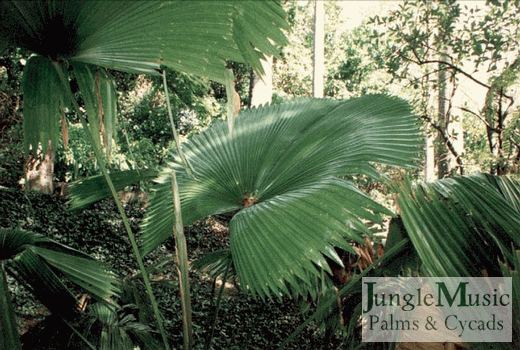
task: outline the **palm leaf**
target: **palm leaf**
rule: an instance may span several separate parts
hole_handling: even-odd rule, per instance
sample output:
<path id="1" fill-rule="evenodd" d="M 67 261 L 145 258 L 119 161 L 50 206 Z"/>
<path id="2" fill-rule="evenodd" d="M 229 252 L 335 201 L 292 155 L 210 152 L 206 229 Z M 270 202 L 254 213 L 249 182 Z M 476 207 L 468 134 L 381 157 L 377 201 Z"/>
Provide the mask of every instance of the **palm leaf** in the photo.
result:
<path id="1" fill-rule="evenodd" d="M 163 349 L 153 336 L 153 330 L 148 326 L 138 322 L 132 314 L 127 314 L 125 308 L 114 310 L 101 303 L 96 303 L 89 307 L 88 313 L 91 318 L 87 330 L 92 336 L 99 336 L 98 342 L 101 349 L 134 350 L 138 344 L 140 349 Z M 97 329 L 101 327 L 101 332 Z"/>
<path id="2" fill-rule="evenodd" d="M 97 298 L 108 302 L 112 302 L 111 298 L 119 292 L 116 282 L 115 275 L 109 271 L 107 266 L 93 259 L 87 259 L 35 246 L 34 250 L 38 255 L 44 259 L 47 264 L 60 272 L 65 277 L 72 282 L 76 284 Z"/>
<path id="3" fill-rule="evenodd" d="M 287 41 L 280 28 L 288 28 L 283 10 L 279 3 L 274 1 L 135 1 L 131 2 L 111 1 L 3 1 L 0 6 L 0 37 L 12 45 L 19 46 L 57 61 L 77 61 L 132 73 L 156 74 L 162 64 L 179 71 L 206 77 L 224 83 L 225 60 L 249 63 L 256 70 L 261 72 L 260 57 L 276 53 L 278 45 L 282 45 Z"/>
<path id="4" fill-rule="evenodd" d="M 22 350 L 22 345 L 19 338 L 15 316 L 14 308 L 10 299 L 4 267 L 4 262 L 0 260 L 0 324 L 2 327 L 2 331 L 0 337 L 0 348 L 5 349 Z"/>
<path id="5" fill-rule="evenodd" d="M 24 68 L 22 84 L 22 90 L 24 94 L 24 111 L 23 116 L 24 120 L 23 124 L 24 130 L 24 149 L 26 154 L 32 153 L 36 156 L 39 144 L 42 146 L 42 154 L 46 154 L 49 139 L 53 147 L 57 148 L 58 140 L 61 111 L 64 105 L 63 98 L 64 95 L 62 86 L 57 73 L 51 61 L 43 57 L 37 56 L 33 56 L 27 62 Z"/>
<path id="6" fill-rule="evenodd" d="M 18 1 L 0 1 L 0 37 L 3 43 L 26 49 L 39 55 L 31 58 L 24 69 L 24 146 L 26 154 L 32 153 L 36 155 L 40 143 L 44 155 L 50 140 L 52 145 L 57 145 L 60 109 L 66 96 L 52 62 L 56 62 L 62 70 L 67 62 L 73 66 L 89 116 L 90 128 L 94 130 L 95 147 L 101 147 L 100 130 L 109 155 L 115 123 L 115 95 L 111 78 L 106 71 L 95 70 L 95 66 L 135 73 L 157 74 L 162 65 L 187 73 L 205 77 L 221 83 L 225 82 L 226 60 L 249 63 L 257 72 L 262 73 L 261 57 L 275 54 L 278 46 L 287 42 L 281 28 L 288 28 L 283 9 L 277 1 L 135 1 L 130 3 L 118 1 L 74 1 L 52 0 Z"/>
<path id="7" fill-rule="evenodd" d="M 26 245 L 33 245 L 35 241 L 35 235 L 29 231 L 21 230 L 13 230 L 4 228 L 0 228 L 0 261 L 7 260 L 13 258 L 24 250 Z"/>
<path id="8" fill-rule="evenodd" d="M 386 250 L 382 257 L 379 258 L 358 275 L 353 276 L 353 278 L 338 291 L 338 293 L 331 298 L 328 298 L 322 302 L 318 310 L 311 316 L 306 318 L 305 322 L 298 327 L 295 331 L 280 344 L 279 349 L 283 349 L 296 338 L 296 336 L 313 321 L 326 318 L 330 312 L 330 308 L 337 302 L 338 298 L 353 294 L 361 294 L 362 290 L 362 277 L 378 277 L 383 276 L 384 270 L 391 260 L 406 252 L 409 240 L 406 238 L 396 244 L 390 249 Z M 357 326 L 359 322 L 361 311 L 357 308 L 355 313 L 351 316 L 349 323 L 353 323 Z"/>
<path id="9" fill-rule="evenodd" d="M 109 197 L 111 193 L 105 178 L 103 175 L 97 175 L 86 179 L 77 181 L 72 184 L 69 204 L 72 210 L 83 208 L 102 199 Z M 110 174 L 117 190 L 121 190 L 130 185 L 139 181 L 150 180 L 157 176 L 157 171 L 153 169 L 145 169 L 141 170 L 116 171 Z"/>
<path id="10" fill-rule="evenodd" d="M 436 277 L 481 276 L 485 268 L 490 275 L 499 273 L 498 260 L 511 263 L 513 257 L 510 252 L 511 244 L 520 247 L 520 236 L 518 229 L 520 222 L 520 212 L 516 209 L 510 196 L 506 197 L 500 192 L 501 188 L 509 188 L 518 191 L 518 186 L 508 179 L 481 175 L 441 180 L 432 184 L 422 184 L 412 189 L 404 185 L 400 192 L 398 202 L 401 209 L 403 222 L 416 250 L 429 273 Z"/>
<path id="11" fill-rule="evenodd" d="M 263 295 L 278 295 L 278 291 L 302 291 L 301 286 L 319 272 L 316 266 L 329 270 L 324 255 L 342 264 L 332 246 L 353 250 L 344 239 L 362 241 L 362 234 L 369 234 L 361 220 L 380 222 L 380 213 L 391 214 L 387 209 L 369 199 L 348 181 L 338 178 L 340 174 L 363 173 L 372 175 L 374 170 L 370 162 L 374 161 L 396 165 L 412 166 L 416 158 L 419 144 L 419 130 L 407 104 L 401 100 L 381 95 L 374 95 L 346 101 L 318 100 L 302 100 L 252 110 L 239 114 L 231 136 L 224 122 L 217 123 L 186 143 L 183 151 L 195 171 L 195 179 L 187 174 L 178 159 L 162 169 L 158 178 L 143 227 L 142 246 L 145 254 L 154 249 L 172 234 L 174 219 L 171 186 L 171 171 L 176 171 L 181 196 L 183 221 L 187 224 L 209 215 L 239 210 L 230 223 L 231 252 L 234 266 L 241 281 L 253 291 Z"/>
<path id="12" fill-rule="evenodd" d="M 65 285 L 59 277 L 45 262 L 39 255 L 29 248 L 25 250 L 10 262 L 9 266 L 31 287 L 34 294 L 41 302 L 53 312 L 55 312 L 69 319 L 76 310 L 77 302 L 73 294 Z"/>
<path id="13" fill-rule="evenodd" d="M 72 293 L 62 281 L 61 277 L 65 277 L 85 290 L 98 299 L 112 303 L 113 296 L 118 294 L 119 290 L 115 276 L 111 273 L 105 265 L 91 258 L 86 254 L 58 243 L 48 238 L 36 233 L 19 229 L 10 229 L 0 228 L 0 251 L 7 253 L 2 256 L 7 261 L 11 271 L 23 280 L 31 288 L 34 293 L 49 309 L 68 316 L 76 309 L 76 300 Z"/>
<path id="14" fill-rule="evenodd" d="M 94 66 L 76 62 L 72 63 L 73 73 L 78 83 L 89 119 L 89 126 L 97 144 L 99 145 L 103 144 L 107 149 L 107 153 L 109 154 L 112 138 L 115 133 L 116 101 L 116 95 L 113 83 L 113 78 L 103 69 L 98 69 Z M 103 137 L 103 143 L 100 138 L 101 134 Z"/>
<path id="15" fill-rule="evenodd" d="M 221 278 L 227 273 L 232 276 L 236 276 L 236 272 L 232 265 L 232 259 L 230 250 L 226 249 L 208 253 L 199 258 L 192 262 L 190 268 L 195 271 L 206 272 L 211 278 Z"/>
<path id="16" fill-rule="evenodd" d="M 516 206 L 519 187 L 517 182 L 510 179 L 488 175 L 475 175 L 471 176 L 440 180 L 432 184 L 422 184 L 412 188 L 408 185 L 404 185 L 399 192 L 398 202 L 401 210 L 404 225 L 422 262 L 427 273 L 435 277 L 480 277 L 487 275 L 493 277 L 507 276 L 503 264 L 515 266 L 515 257 L 510 250 L 511 245 L 517 250 L 520 244 L 518 228 L 520 221 L 520 214 Z M 480 349 L 513 349 L 517 346 L 509 343 L 482 344 L 474 343 L 474 347 Z"/>

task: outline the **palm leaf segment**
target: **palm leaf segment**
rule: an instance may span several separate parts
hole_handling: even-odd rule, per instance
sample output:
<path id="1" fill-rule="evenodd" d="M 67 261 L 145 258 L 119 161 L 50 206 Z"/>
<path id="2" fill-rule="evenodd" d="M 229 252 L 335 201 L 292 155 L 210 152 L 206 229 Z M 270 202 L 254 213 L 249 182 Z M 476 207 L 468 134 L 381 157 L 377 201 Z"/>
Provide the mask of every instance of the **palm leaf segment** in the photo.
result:
<path id="1" fill-rule="evenodd" d="M 500 261 L 505 262 L 514 267 L 514 258 L 510 248 L 518 249 L 520 245 L 520 235 L 518 229 L 520 225 L 520 186 L 517 182 L 505 177 L 497 177 L 489 175 L 474 175 L 474 176 L 446 179 L 430 184 L 422 184 L 412 188 L 408 184 L 401 187 L 398 201 L 405 228 L 428 274 L 438 277 L 481 276 L 484 269 L 489 276 L 501 276 L 501 267 Z"/>
<path id="2" fill-rule="evenodd" d="M 171 184 L 171 173 L 176 170 L 181 197 L 183 222 L 190 223 L 208 215 L 233 211 L 238 211 L 230 223 L 231 255 L 238 275 L 242 283 L 261 295 L 277 295 L 280 291 L 289 292 L 288 284 L 297 291 L 318 272 L 316 266 L 329 270 L 324 255 L 341 264 L 332 246 L 336 246 L 353 251 L 344 238 L 363 242 L 360 233 L 368 233 L 361 220 L 379 221 L 379 213 L 391 214 L 362 193 L 351 183 L 337 176 L 354 173 L 375 174 L 370 162 L 378 162 L 411 167 L 416 158 L 419 144 L 419 132 L 415 118 L 404 101 L 379 94 L 346 101 L 320 100 L 302 100 L 247 111 L 239 115 L 231 136 L 224 122 L 217 123 L 185 144 L 184 153 L 195 170 L 195 180 L 186 173 L 178 159 L 161 170 L 143 229 L 143 248 L 145 253 L 150 252 L 172 234 L 174 219 Z"/>
<path id="3" fill-rule="evenodd" d="M 31 58 L 25 67 L 24 102 L 30 107 L 24 109 L 24 122 L 26 134 L 26 151 L 36 152 L 39 143 L 46 149 L 49 140 L 56 145 L 59 111 L 64 107 L 59 79 L 51 62 L 58 62 L 65 71 L 72 70 L 79 83 L 93 130 L 99 124 L 104 125 L 106 145 L 110 145 L 111 134 L 114 130 L 115 102 L 112 80 L 105 69 L 113 69 L 131 73 L 157 74 L 162 65 L 187 73 L 205 77 L 221 83 L 225 82 L 226 60 L 249 63 L 258 72 L 263 72 L 260 60 L 264 55 L 272 55 L 287 41 L 280 28 L 288 28 L 283 10 L 278 1 L 92 1 L 35 0 L 31 1 L 0 1 L 0 43 L 22 48 L 41 56 Z"/>
<path id="4" fill-rule="evenodd" d="M 98 299 L 113 303 L 113 297 L 118 294 L 119 289 L 115 275 L 111 273 L 105 265 L 78 251 L 65 246 L 34 232 L 17 229 L 10 229 L 0 228 L 0 261 L 5 262 L 8 268 L 23 280 L 43 303 L 53 311 L 69 316 L 76 308 L 77 302 L 70 289 L 65 286 L 60 277 L 64 277 L 82 288 Z"/>

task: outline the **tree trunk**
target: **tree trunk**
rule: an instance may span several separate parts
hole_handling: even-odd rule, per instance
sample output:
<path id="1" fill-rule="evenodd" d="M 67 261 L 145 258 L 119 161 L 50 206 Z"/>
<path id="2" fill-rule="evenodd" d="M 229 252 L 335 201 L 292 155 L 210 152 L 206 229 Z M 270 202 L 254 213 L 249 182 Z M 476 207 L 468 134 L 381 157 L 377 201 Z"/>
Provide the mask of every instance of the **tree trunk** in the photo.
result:
<path id="1" fill-rule="evenodd" d="M 508 110 L 513 106 L 515 100 L 505 94 L 507 89 L 513 85 L 516 81 L 520 72 L 520 55 L 498 76 L 494 79 L 486 95 L 485 104 L 481 113 L 487 122 L 487 133 L 489 150 L 495 160 L 495 164 L 493 164 L 490 170 L 490 174 L 506 175 L 509 160 L 505 157 L 503 148 L 504 138 L 504 130 L 507 123 Z"/>
<path id="2" fill-rule="evenodd" d="M 30 154 L 26 164 L 26 185 L 29 190 L 35 190 L 45 194 L 53 194 L 53 185 L 54 165 L 55 155 L 50 139 L 45 156 L 42 159 L 42 155 L 39 151 L 36 156 L 31 155 Z"/>
<path id="3" fill-rule="evenodd" d="M 447 109 L 447 96 L 446 71 L 442 64 L 439 64 L 438 83 L 438 118 L 437 125 L 446 130 L 448 122 Z M 439 133 L 438 138 L 438 143 L 436 153 L 438 179 L 446 178 L 449 174 L 448 158 L 449 159 L 448 151 L 445 138 Z"/>
<path id="4" fill-rule="evenodd" d="M 439 63 L 438 88 L 438 119 L 437 123 L 438 137 L 438 142 L 436 155 L 438 178 L 441 179 L 456 174 L 463 175 L 463 165 L 461 157 L 464 152 L 463 131 L 461 122 L 452 113 L 452 106 L 455 100 L 456 82 L 454 76 L 448 77 L 446 67 Z M 444 54 L 440 59 L 444 61 Z M 449 74 L 455 74 L 453 71 Z"/>
<path id="5" fill-rule="evenodd" d="M 261 62 L 264 70 L 264 76 L 260 77 L 253 70 L 252 74 L 250 92 L 250 107 L 257 107 L 263 105 L 272 103 L 272 80 L 273 82 L 272 69 L 273 57 L 269 56 L 266 61 L 262 60 Z"/>
<path id="6" fill-rule="evenodd" d="M 435 138 L 433 133 L 428 131 L 430 131 L 431 124 L 427 122 L 425 126 L 426 141 L 425 146 L 425 151 L 424 174 L 424 182 L 431 182 L 435 181 L 435 153 L 434 142 Z"/>
<path id="7" fill-rule="evenodd" d="M 324 6 L 323 1 L 315 0 L 314 33 L 313 58 L 313 97 L 319 98 L 323 98 L 324 94 L 324 37 L 325 39 L 324 30 Z"/>

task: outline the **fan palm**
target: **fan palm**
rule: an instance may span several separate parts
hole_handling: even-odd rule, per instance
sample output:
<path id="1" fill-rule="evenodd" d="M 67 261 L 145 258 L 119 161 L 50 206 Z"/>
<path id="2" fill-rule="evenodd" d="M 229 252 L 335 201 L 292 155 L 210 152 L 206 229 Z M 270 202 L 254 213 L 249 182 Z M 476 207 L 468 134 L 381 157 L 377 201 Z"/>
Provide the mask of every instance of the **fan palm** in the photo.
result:
<path id="1" fill-rule="evenodd" d="M 413 116 L 403 101 L 383 96 L 367 96 L 362 98 L 341 102 L 326 100 L 304 100 L 246 112 L 237 119 L 234 133 L 229 135 L 224 124 L 216 125 L 187 144 L 185 149 L 186 155 L 196 171 L 196 179 L 186 176 L 176 163 L 169 165 L 178 173 L 184 221 L 191 222 L 207 215 L 239 210 L 230 222 L 230 248 L 233 262 L 241 283 L 260 295 L 278 295 L 291 289 L 303 292 L 302 287 L 318 272 L 316 265 L 330 272 L 324 255 L 342 265 L 333 248 L 335 246 L 354 252 L 344 238 L 363 242 L 362 234 L 369 234 L 361 220 L 379 221 L 378 213 L 389 214 L 388 210 L 366 197 L 350 182 L 337 177 L 354 173 L 375 174 L 370 162 L 380 162 L 395 165 L 412 165 L 418 147 L 418 133 Z M 143 232 L 143 250 L 147 253 L 168 236 L 166 229 L 173 221 L 171 206 L 166 204 L 168 178 L 171 171 L 167 166 L 159 177 L 156 195 L 152 197 Z"/>
<path id="2" fill-rule="evenodd" d="M 420 138 L 416 120 L 405 101 L 383 95 L 370 95 L 365 97 L 344 101 L 305 99 L 246 111 L 239 114 L 232 134 L 224 121 L 217 122 L 185 143 L 183 151 L 194 170 L 194 177 L 187 173 L 180 158 L 175 155 L 172 161 L 159 172 L 142 229 L 142 249 L 144 254 L 149 253 L 170 236 L 175 222 L 174 205 L 172 201 L 172 173 L 175 172 L 180 191 L 183 222 L 187 224 L 209 215 L 230 212 L 236 212 L 230 223 L 230 252 L 214 255 L 219 260 L 231 258 L 242 285 L 263 296 L 278 296 L 282 293 L 305 292 L 305 288 L 319 271 L 316 266 L 330 272 L 325 256 L 342 264 L 333 247 L 339 247 L 354 252 L 347 239 L 364 243 L 364 235 L 370 234 L 362 221 L 381 222 L 381 214 L 392 214 L 387 209 L 370 199 L 340 175 L 361 174 L 378 176 L 371 163 L 375 162 L 412 167 L 416 159 Z M 98 198 L 92 194 L 94 188 L 102 192 L 98 179 L 91 177 L 73 191 L 72 202 L 82 206 Z M 116 175 L 122 180 L 121 186 L 129 184 L 132 173 Z"/>
<path id="3" fill-rule="evenodd" d="M 178 181 L 183 221 L 188 224 L 208 215 L 233 212 L 234 216 L 230 223 L 230 250 L 210 253 L 195 264 L 196 269 L 209 268 L 213 276 L 226 275 L 230 270 L 237 274 L 242 287 L 262 296 L 279 297 L 283 294 L 309 294 L 314 297 L 320 291 L 317 282 L 322 281 L 324 271 L 331 272 L 325 257 L 343 265 L 333 247 L 340 247 L 355 253 L 348 240 L 364 243 L 364 236 L 369 234 L 364 222 L 381 222 L 381 214 L 392 214 L 389 210 L 373 201 L 345 179 L 345 175 L 359 174 L 380 177 L 371 162 L 376 162 L 399 166 L 413 166 L 417 158 L 420 136 L 418 125 L 407 103 L 400 99 L 382 95 L 368 95 L 361 98 L 344 101 L 305 99 L 244 111 L 238 115 L 232 133 L 224 121 L 218 121 L 183 145 L 183 152 L 194 171 L 189 173 L 177 153 L 172 153 L 172 160 L 158 172 L 141 234 L 143 254 L 149 253 L 170 236 L 178 215 L 172 199 L 172 182 Z M 85 206 L 106 196 L 108 192 L 98 176 L 83 181 L 72 188 L 71 206 Z M 119 189 L 140 179 L 138 171 L 114 173 Z M 146 178 L 156 175 L 150 171 L 142 175 Z"/>
<path id="4" fill-rule="evenodd" d="M 45 150 L 50 139 L 56 145 L 60 108 L 70 104 L 52 61 L 57 63 L 66 74 L 69 69 L 77 79 L 85 102 L 91 125 L 96 126 L 103 119 L 106 131 L 113 131 L 115 111 L 115 97 L 106 68 L 132 73 L 158 74 L 163 66 L 200 76 L 222 83 L 226 81 L 225 60 L 249 63 L 256 71 L 262 71 L 260 59 L 276 52 L 277 46 L 285 43 L 285 37 L 280 28 L 287 28 L 282 7 L 275 1 L 144 1 L 140 2 L 37 0 L 33 1 L 1 1 L 0 6 L 0 46 L 8 45 L 25 49 L 36 54 L 28 60 L 24 73 L 24 124 L 26 150 L 36 152 L 39 142 Z"/>
<path id="5" fill-rule="evenodd" d="M 0 228 L 0 261 L 2 269 L 0 271 L 0 317 L 3 335 L 0 339 L 1 349 L 21 349 L 14 317 L 14 311 L 10 301 L 6 280 L 6 271 L 26 286 L 45 305 L 52 311 L 66 317 L 72 316 L 77 310 L 77 301 L 70 289 L 65 286 L 60 277 L 64 277 L 100 300 L 113 303 L 112 299 L 119 291 L 115 276 L 109 271 L 105 265 L 78 251 L 58 243 L 48 238 L 36 233 L 19 229 L 10 229 Z"/>
<path id="6" fill-rule="evenodd" d="M 513 318 L 513 343 L 472 343 L 472 348 L 481 349 L 518 349 L 519 321 L 520 307 L 517 296 L 520 292 L 519 270 L 520 266 L 520 233 L 518 229 L 520 222 L 520 182 L 507 178 L 480 174 L 470 176 L 445 179 L 432 183 L 425 183 L 412 186 L 408 181 L 396 186 L 397 198 L 401 216 L 394 219 L 390 225 L 385 254 L 362 273 L 356 276 L 335 295 L 331 298 L 290 337 L 282 345 L 287 345 L 311 320 L 325 316 L 338 297 L 350 294 L 361 294 L 361 278 L 369 273 L 373 276 L 396 276 L 420 274 L 424 276 L 439 277 L 512 277 L 513 293 L 512 299 Z M 360 304 L 347 324 L 357 327 L 361 316 Z"/>
<path id="7" fill-rule="evenodd" d="M 211 79 L 223 83 L 227 81 L 226 60 L 249 63 L 256 71 L 262 72 L 260 59 L 277 51 L 277 46 L 285 42 L 285 37 L 280 29 L 286 27 L 285 15 L 278 1 L 87 1 L 39 0 L 35 1 L 0 1 L 0 49 L 7 44 L 36 53 L 27 62 L 24 72 L 24 135 L 25 151 L 36 153 L 40 144 L 45 154 L 48 143 L 56 144 L 60 111 L 72 104 L 80 115 L 84 127 L 94 132 L 87 132 L 114 198 L 117 194 L 102 161 L 99 146 L 98 125 L 104 123 L 107 145 L 114 125 L 115 97 L 112 80 L 105 69 L 113 69 L 133 73 L 158 74 L 164 66 Z M 68 85 L 68 72 L 76 78 L 89 116 L 89 127 Z M 121 214 L 141 271 L 145 271 L 134 237 L 121 205 L 116 199 Z M 154 305 L 150 284 L 143 276 Z M 167 348 L 166 335 L 161 331 Z"/>

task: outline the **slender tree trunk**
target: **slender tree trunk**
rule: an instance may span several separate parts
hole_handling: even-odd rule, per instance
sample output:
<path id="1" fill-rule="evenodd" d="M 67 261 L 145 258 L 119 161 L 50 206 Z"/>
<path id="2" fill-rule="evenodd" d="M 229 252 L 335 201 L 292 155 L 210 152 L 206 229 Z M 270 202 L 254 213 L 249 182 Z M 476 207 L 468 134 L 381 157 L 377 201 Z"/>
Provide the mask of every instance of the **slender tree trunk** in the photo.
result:
<path id="1" fill-rule="evenodd" d="M 424 182 L 433 182 L 435 179 L 435 153 L 434 142 L 435 138 L 433 133 L 429 132 L 431 127 L 431 124 L 427 122 L 425 126 L 426 141 L 425 144 L 425 151 L 424 174 Z"/>
<path id="2" fill-rule="evenodd" d="M 442 64 L 439 64 L 438 83 L 438 119 L 437 123 L 441 128 L 446 129 L 448 123 L 447 108 L 447 96 L 446 71 Z M 445 139 L 439 133 L 438 138 L 438 144 L 436 152 L 438 178 L 441 179 L 449 175 L 449 168 L 448 161 L 449 157 Z"/>
<path id="3" fill-rule="evenodd" d="M 323 98 L 324 94 L 324 37 L 325 39 L 324 30 L 324 6 L 323 1 L 315 0 L 314 33 L 313 58 L 313 97 Z"/>
<path id="4" fill-rule="evenodd" d="M 272 93 L 273 89 L 272 86 L 273 78 L 272 69 L 273 57 L 269 56 L 266 61 L 262 60 L 261 62 L 264 70 L 264 76 L 260 77 L 253 71 L 251 75 L 250 100 L 250 107 L 257 107 L 266 104 L 270 104 L 272 101 Z"/>
<path id="5" fill-rule="evenodd" d="M 448 169 L 450 174 L 458 173 L 460 175 L 464 175 L 464 170 L 462 161 L 460 157 L 465 153 L 463 131 L 462 123 L 459 119 L 454 117 L 451 113 L 448 113 L 449 118 L 447 128 L 447 133 L 449 137 L 451 143 L 448 161 Z"/>
<path id="6" fill-rule="evenodd" d="M 514 104 L 514 100 L 505 94 L 508 88 L 517 81 L 520 71 L 520 55 L 498 76 L 494 79 L 486 95 L 485 104 L 481 113 L 485 118 L 487 122 L 487 130 L 488 144 L 490 152 L 496 161 L 496 164 L 492 165 L 490 172 L 492 174 L 505 175 L 507 172 L 507 164 L 510 160 L 505 157 L 503 150 L 504 134 L 504 129 L 507 124 L 508 109 Z"/>
<path id="7" fill-rule="evenodd" d="M 26 164 L 26 185 L 29 190 L 35 190 L 45 194 L 53 194 L 53 187 L 54 165 L 55 155 L 50 139 L 45 156 L 39 154 L 35 157 L 31 155 L 29 157 Z"/>

